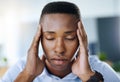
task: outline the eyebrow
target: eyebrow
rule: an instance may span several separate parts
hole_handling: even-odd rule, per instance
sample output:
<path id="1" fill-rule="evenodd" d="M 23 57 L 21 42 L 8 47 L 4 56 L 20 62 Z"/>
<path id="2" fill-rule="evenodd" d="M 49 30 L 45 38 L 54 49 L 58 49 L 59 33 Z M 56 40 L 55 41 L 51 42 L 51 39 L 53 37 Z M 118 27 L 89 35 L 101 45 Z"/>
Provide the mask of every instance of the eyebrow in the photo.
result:
<path id="1" fill-rule="evenodd" d="M 42 33 L 51 33 L 52 34 L 56 32 L 50 31 L 46 31 Z"/>
<path id="2" fill-rule="evenodd" d="M 63 33 L 67 34 L 70 34 L 75 32 L 77 31 L 67 31 Z M 47 33 L 54 34 L 56 32 L 52 31 L 46 31 L 42 33 Z"/>
<path id="3" fill-rule="evenodd" d="M 70 34 L 77 31 L 66 31 L 65 33 L 68 34 Z"/>

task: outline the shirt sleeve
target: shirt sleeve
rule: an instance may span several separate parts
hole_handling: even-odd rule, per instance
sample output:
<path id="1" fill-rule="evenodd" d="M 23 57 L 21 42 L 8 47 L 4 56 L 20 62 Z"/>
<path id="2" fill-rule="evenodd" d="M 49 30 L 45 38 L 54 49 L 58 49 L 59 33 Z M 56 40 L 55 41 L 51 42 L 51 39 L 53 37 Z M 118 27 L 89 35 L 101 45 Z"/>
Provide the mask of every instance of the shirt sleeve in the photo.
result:
<path id="1" fill-rule="evenodd" d="M 120 76 L 118 76 L 118 74 L 106 63 L 99 60 L 98 57 L 92 56 L 90 56 L 89 59 L 90 65 L 93 71 L 94 70 L 95 70 L 99 72 L 103 75 L 104 81 L 105 82 L 120 82 Z"/>
<path id="2" fill-rule="evenodd" d="M 14 66 L 10 67 L 3 77 L 1 78 L 0 82 L 14 82 L 14 81 L 18 75 L 23 69 L 25 65 L 25 60 L 22 59 L 18 61 Z"/>

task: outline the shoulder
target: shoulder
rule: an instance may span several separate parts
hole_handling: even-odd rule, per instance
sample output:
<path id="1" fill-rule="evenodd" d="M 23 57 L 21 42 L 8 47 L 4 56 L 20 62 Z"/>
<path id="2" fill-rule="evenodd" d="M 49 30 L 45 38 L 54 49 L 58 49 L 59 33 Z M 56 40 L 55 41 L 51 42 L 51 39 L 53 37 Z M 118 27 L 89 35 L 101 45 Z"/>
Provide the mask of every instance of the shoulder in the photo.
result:
<path id="1" fill-rule="evenodd" d="M 100 65 L 106 64 L 104 63 L 103 62 L 99 60 L 98 56 L 94 55 L 89 55 L 89 62 L 92 67 L 94 67 L 99 64 Z"/>
<path id="2" fill-rule="evenodd" d="M 89 58 L 89 62 L 92 70 L 95 70 L 99 72 L 103 75 L 105 82 L 119 82 L 120 80 L 120 78 L 117 74 L 112 68 L 112 67 L 105 62 L 101 61 L 100 61 L 98 57 L 93 55 L 94 56 L 90 55 Z"/>
<path id="3" fill-rule="evenodd" d="M 90 55 L 89 57 L 89 61 L 90 65 L 93 70 L 102 71 L 106 69 L 111 69 L 109 70 L 113 71 L 112 67 L 105 62 L 104 61 L 100 61 L 98 57 L 93 55 Z"/>
<path id="4" fill-rule="evenodd" d="M 16 64 L 10 67 L 5 74 L 1 79 L 2 82 L 13 82 L 14 80 L 18 75 L 24 68 L 26 63 L 26 59 L 24 58 L 19 60 L 18 60 Z"/>
<path id="5" fill-rule="evenodd" d="M 112 71 L 112 67 L 105 62 L 100 60 L 99 60 L 98 56 L 94 55 L 90 55 L 89 58 L 89 62 L 92 69 L 100 71 L 98 70 L 104 70 L 104 68 L 111 69 Z"/>

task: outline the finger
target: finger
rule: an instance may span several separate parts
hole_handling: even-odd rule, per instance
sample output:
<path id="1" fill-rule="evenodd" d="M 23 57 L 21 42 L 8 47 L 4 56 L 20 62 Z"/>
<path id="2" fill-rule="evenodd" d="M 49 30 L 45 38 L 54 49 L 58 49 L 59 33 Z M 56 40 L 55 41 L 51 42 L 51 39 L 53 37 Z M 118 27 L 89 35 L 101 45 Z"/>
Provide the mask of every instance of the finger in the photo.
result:
<path id="1" fill-rule="evenodd" d="M 79 29 L 77 29 L 77 34 L 80 46 L 79 45 L 80 51 L 80 53 L 87 51 L 85 50 L 86 48 L 86 42 L 84 43 L 82 36 Z"/>
<path id="2" fill-rule="evenodd" d="M 82 31 L 84 34 L 85 36 L 86 34 L 84 27 L 82 23 L 82 20 L 80 23 Z"/>
<path id="3" fill-rule="evenodd" d="M 82 36 L 82 37 L 86 37 L 87 35 L 85 31 L 84 27 L 81 20 L 80 22 L 79 20 L 78 25 L 79 30 L 80 28 L 80 32 Z"/>
<path id="4" fill-rule="evenodd" d="M 83 35 L 81 27 L 81 24 L 79 20 L 78 24 L 78 28 L 80 32 L 81 38 Z"/>
<path id="5" fill-rule="evenodd" d="M 45 65 L 45 62 L 46 58 L 44 54 L 43 54 L 41 58 L 42 61 Z"/>
<path id="6" fill-rule="evenodd" d="M 79 28 L 78 30 L 77 28 L 77 34 L 80 46 L 83 44 L 82 39 L 82 35 Z"/>
<path id="7" fill-rule="evenodd" d="M 41 32 L 41 25 L 39 25 L 38 29 L 35 36 L 34 37 L 31 47 L 31 48 L 38 49 L 40 40 Z"/>
<path id="8" fill-rule="evenodd" d="M 79 21 L 78 24 L 78 28 L 80 33 L 79 34 L 81 35 L 82 43 L 83 41 L 85 45 L 87 48 L 87 43 L 88 45 L 87 40 L 87 35 L 85 31 L 84 27 L 81 21 Z"/>

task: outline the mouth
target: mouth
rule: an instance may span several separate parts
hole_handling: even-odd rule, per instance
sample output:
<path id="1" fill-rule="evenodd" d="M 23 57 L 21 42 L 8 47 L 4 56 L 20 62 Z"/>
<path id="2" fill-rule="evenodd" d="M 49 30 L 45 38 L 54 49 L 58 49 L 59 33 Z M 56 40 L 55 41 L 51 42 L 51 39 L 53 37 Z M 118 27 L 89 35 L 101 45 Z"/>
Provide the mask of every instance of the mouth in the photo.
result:
<path id="1" fill-rule="evenodd" d="M 62 65 L 66 63 L 67 59 L 50 59 L 57 65 Z"/>

